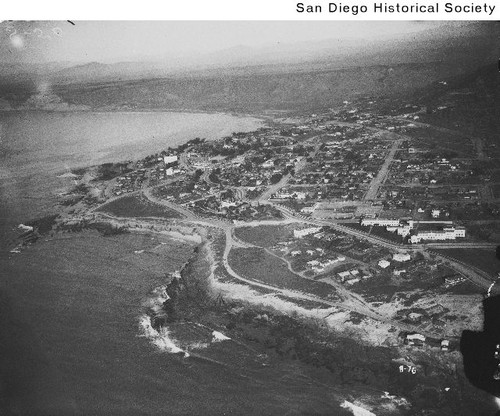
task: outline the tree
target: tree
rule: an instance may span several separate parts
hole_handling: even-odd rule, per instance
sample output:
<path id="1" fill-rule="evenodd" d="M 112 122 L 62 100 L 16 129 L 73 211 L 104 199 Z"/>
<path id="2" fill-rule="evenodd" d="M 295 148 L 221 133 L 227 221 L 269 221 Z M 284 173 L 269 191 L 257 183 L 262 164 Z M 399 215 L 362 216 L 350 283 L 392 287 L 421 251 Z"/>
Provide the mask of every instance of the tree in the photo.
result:
<path id="1" fill-rule="evenodd" d="M 275 184 L 279 182 L 282 178 L 282 175 L 279 173 L 275 173 L 277 174 L 273 174 L 270 179 L 271 184 Z"/>

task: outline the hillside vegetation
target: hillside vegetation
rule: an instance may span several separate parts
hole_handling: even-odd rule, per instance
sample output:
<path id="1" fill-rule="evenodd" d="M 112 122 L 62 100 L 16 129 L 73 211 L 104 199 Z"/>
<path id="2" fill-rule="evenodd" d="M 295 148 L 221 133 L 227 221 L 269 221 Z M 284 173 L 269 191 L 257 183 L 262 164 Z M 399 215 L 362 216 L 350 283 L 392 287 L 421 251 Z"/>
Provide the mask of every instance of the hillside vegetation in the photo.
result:
<path id="1" fill-rule="evenodd" d="M 96 84 L 61 86 L 55 88 L 55 92 L 67 102 L 71 104 L 87 105 L 93 108 L 114 108 L 183 109 L 240 111 L 291 110 L 309 109 L 339 105 L 345 100 L 351 100 L 360 96 L 393 97 L 410 96 L 418 90 L 447 77 L 450 73 L 457 74 L 457 68 L 442 63 L 426 63 L 424 64 L 402 64 L 395 66 L 380 65 L 333 70 L 291 73 L 277 73 L 246 75 L 195 77 L 182 77 Z"/>

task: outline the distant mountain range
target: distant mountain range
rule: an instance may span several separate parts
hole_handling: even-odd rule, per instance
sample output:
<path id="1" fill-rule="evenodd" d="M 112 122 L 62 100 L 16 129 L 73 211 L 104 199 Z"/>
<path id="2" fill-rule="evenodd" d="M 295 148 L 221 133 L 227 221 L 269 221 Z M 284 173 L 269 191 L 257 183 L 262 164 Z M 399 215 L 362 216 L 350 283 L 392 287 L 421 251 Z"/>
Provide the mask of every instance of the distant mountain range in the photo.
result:
<path id="1" fill-rule="evenodd" d="M 55 94 L 68 104 L 96 108 L 156 108 L 174 108 L 241 111 L 288 110 L 333 105 L 360 95 L 387 97 L 398 95 L 408 95 L 439 80 L 470 74 L 482 66 L 495 62 L 498 57 L 499 24 L 482 22 L 481 24 L 465 24 L 461 27 L 444 25 L 438 30 L 430 30 L 393 37 L 370 39 L 333 39 L 293 44 L 276 44 L 258 48 L 241 46 L 193 57 L 179 55 L 136 62 L 123 62 L 108 64 L 96 62 L 73 64 L 69 62 L 25 65 L 17 64 L 0 64 L 0 98 L 15 108 L 24 105 L 32 96 L 40 93 L 40 85 L 51 86 L 50 94 Z"/>

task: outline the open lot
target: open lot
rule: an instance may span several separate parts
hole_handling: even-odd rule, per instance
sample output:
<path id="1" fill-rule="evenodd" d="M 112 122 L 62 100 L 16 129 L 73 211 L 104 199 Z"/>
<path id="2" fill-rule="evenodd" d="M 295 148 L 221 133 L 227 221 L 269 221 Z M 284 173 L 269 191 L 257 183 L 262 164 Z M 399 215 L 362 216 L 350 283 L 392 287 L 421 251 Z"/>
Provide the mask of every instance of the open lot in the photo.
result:
<path id="1" fill-rule="evenodd" d="M 435 250 L 442 254 L 447 255 L 461 261 L 476 267 L 488 273 L 493 277 L 500 273 L 500 260 L 497 259 L 494 250 L 478 249 L 448 249 L 444 250 Z"/>
<path id="2" fill-rule="evenodd" d="M 326 299 L 337 298 L 336 291 L 331 285 L 302 278 L 289 271 L 284 262 L 268 253 L 264 250 L 259 248 L 253 248 L 247 249 L 241 248 L 237 248 L 232 250 L 229 256 L 229 263 L 237 273 L 246 278 L 251 279 L 281 288 L 295 290 L 316 295 Z"/>
<path id="3" fill-rule="evenodd" d="M 172 218 L 180 218 L 180 216 L 177 212 L 164 207 L 149 201 L 142 197 L 133 195 L 134 196 L 126 196 L 112 201 L 98 209 L 98 211 L 110 213 L 110 214 L 121 217 L 149 217 Z"/>
<path id="4" fill-rule="evenodd" d="M 280 241 L 284 240 L 292 236 L 292 228 L 289 226 L 275 225 L 277 226 L 265 225 L 264 226 L 250 227 L 239 227 L 235 229 L 235 236 L 244 241 L 256 245 L 268 248 L 273 246 Z"/>

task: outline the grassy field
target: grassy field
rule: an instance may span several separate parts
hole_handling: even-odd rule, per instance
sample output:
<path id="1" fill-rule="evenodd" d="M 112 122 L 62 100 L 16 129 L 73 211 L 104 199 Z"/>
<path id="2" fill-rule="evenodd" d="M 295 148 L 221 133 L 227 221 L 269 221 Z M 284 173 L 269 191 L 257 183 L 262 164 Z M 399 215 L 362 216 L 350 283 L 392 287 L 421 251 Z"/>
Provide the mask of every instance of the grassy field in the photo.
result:
<path id="1" fill-rule="evenodd" d="M 267 284 L 282 288 L 300 291 L 306 293 L 310 293 L 325 298 L 332 299 L 331 295 L 337 297 L 335 288 L 325 283 L 308 280 L 300 277 L 289 271 L 284 262 L 259 248 L 243 249 L 245 248 L 238 248 L 232 250 L 229 256 L 229 263 L 237 273 L 246 278 L 252 279 Z"/>
<path id="2" fill-rule="evenodd" d="M 249 243 L 268 248 L 274 246 L 277 242 L 285 240 L 287 238 L 292 236 L 292 230 L 290 227 L 278 225 L 277 226 L 263 225 L 264 226 L 250 227 L 239 227 L 235 229 L 235 236 L 240 239 Z"/>
<path id="3" fill-rule="evenodd" d="M 138 196 L 125 196 L 125 197 L 115 200 L 99 208 L 98 211 L 110 213 L 110 214 L 121 217 L 149 217 L 172 218 L 180 218 L 180 214 L 175 211 L 149 201 L 142 197 Z"/>
<path id="4" fill-rule="evenodd" d="M 477 249 L 447 249 L 445 250 L 436 250 L 436 252 L 455 258 L 458 260 L 476 267 L 494 276 L 500 272 L 500 260 L 496 259 L 495 250 Z"/>

